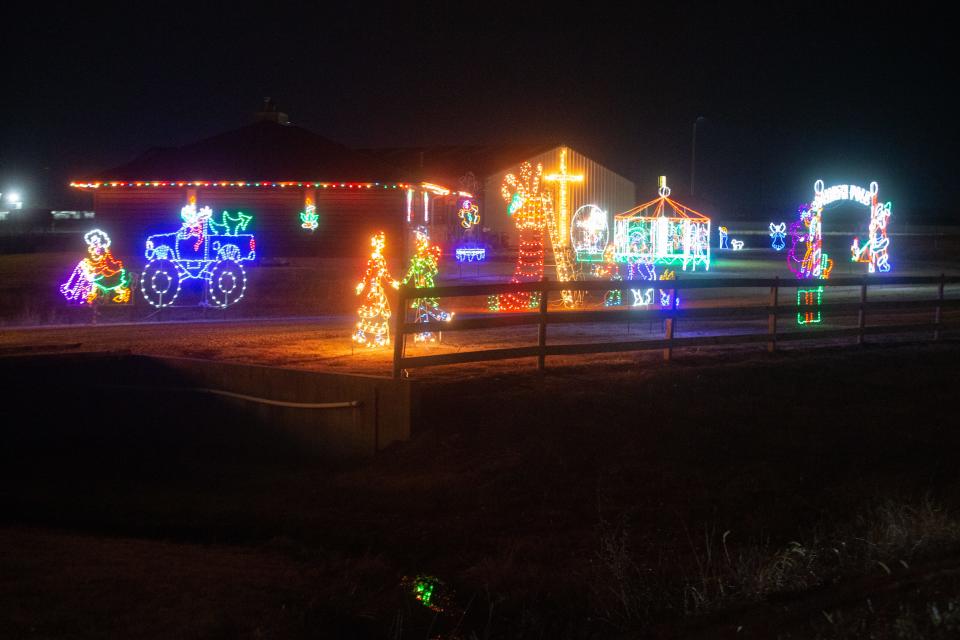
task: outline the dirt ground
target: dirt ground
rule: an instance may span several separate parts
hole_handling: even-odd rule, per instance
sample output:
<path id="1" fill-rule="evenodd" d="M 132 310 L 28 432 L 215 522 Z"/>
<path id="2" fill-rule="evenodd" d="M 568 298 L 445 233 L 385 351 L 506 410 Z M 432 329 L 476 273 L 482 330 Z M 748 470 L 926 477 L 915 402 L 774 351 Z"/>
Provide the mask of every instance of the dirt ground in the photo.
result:
<path id="1" fill-rule="evenodd" d="M 950 637 L 960 604 L 955 558 L 960 557 L 960 467 L 953 463 L 959 442 L 952 405 L 960 343 L 870 346 L 740 356 L 682 354 L 668 367 L 653 357 L 576 364 L 540 374 L 527 368 L 427 381 L 422 404 L 426 421 L 416 437 L 356 466 L 332 467 L 282 446 L 252 447 L 190 422 L 191 405 L 166 406 L 149 412 L 143 398 L 95 398 L 62 385 L 55 389 L 9 389 L 32 409 L 26 417 L 12 401 L 3 407 L 7 436 L 0 461 L 0 637 L 492 638 L 725 637 L 905 637 L 901 629 L 915 629 L 919 637 Z M 435 586 L 434 608 L 427 608 L 411 594 L 418 577 Z"/>

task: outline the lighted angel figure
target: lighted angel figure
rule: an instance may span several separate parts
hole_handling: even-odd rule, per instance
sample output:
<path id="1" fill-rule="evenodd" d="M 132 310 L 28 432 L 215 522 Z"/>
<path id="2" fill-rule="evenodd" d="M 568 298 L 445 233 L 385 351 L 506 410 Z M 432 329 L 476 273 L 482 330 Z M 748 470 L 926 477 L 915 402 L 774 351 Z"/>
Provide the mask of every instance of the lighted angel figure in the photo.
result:
<path id="1" fill-rule="evenodd" d="M 786 222 L 782 222 L 776 225 L 772 221 L 769 225 L 770 232 L 769 234 L 772 239 L 772 248 L 779 252 L 785 248 Z"/>
<path id="2" fill-rule="evenodd" d="M 622 281 L 623 278 L 620 272 L 620 268 L 615 258 L 615 247 L 613 243 L 608 243 L 603 252 L 603 262 L 593 266 L 593 275 L 600 279 L 607 279 L 613 281 Z M 622 304 L 622 292 L 619 290 L 609 290 L 604 297 L 604 306 L 618 306 Z"/>
<path id="3" fill-rule="evenodd" d="M 92 304 L 109 296 L 112 302 L 122 304 L 129 302 L 130 296 L 130 277 L 122 262 L 112 256 L 110 249 L 111 241 L 108 234 L 98 229 L 85 233 L 84 238 L 89 256 L 78 263 L 68 280 L 59 289 L 68 301 L 83 304 Z"/>
<path id="4" fill-rule="evenodd" d="M 412 257 L 402 284 L 411 284 L 417 288 L 431 288 L 435 286 L 435 280 L 439 270 L 440 247 L 436 245 L 431 245 L 426 227 L 420 227 L 415 230 L 416 244 L 415 253 Z M 410 307 L 417 310 L 416 321 L 422 323 L 438 322 L 442 321 L 447 322 L 451 320 L 454 314 L 440 310 L 438 298 L 417 298 L 410 301 Z M 434 332 L 424 331 L 414 335 L 414 342 L 435 342 Z"/>
<path id="5" fill-rule="evenodd" d="M 384 286 L 386 282 L 394 288 L 399 288 L 399 283 L 390 276 L 383 253 L 385 246 L 385 233 L 379 232 L 370 238 L 373 250 L 367 263 L 366 272 L 356 288 L 356 294 L 364 298 L 358 310 L 359 319 L 352 339 L 359 344 L 369 348 L 386 346 L 390 344 L 389 329 L 389 320 L 391 316 L 391 310 Z"/>

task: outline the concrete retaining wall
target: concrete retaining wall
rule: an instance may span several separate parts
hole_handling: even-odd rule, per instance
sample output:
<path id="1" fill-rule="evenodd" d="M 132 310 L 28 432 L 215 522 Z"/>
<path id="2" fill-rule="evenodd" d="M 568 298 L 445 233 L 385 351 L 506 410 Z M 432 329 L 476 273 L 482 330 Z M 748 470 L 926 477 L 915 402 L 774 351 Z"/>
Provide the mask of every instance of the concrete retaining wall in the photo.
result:
<path id="1" fill-rule="evenodd" d="M 409 381 L 358 375 L 332 374 L 214 361 L 121 354 L 75 354 L 57 355 L 15 356 L 0 358 L 0 383 L 9 391 L 24 394 L 36 392 L 54 403 L 57 395 L 43 389 L 89 387 L 92 395 L 143 399 L 157 411 L 168 411 L 175 420 L 192 420 L 173 409 L 188 395 L 190 407 L 200 407 L 195 424 L 227 432 L 235 425 L 238 437 L 246 437 L 254 447 L 257 438 L 276 436 L 313 453 L 332 458 L 352 458 L 369 456 L 395 442 L 409 439 L 418 408 L 417 388 Z M 276 401 L 301 404 L 355 402 L 357 406 L 338 408 L 311 408 L 271 405 L 249 399 L 227 397 L 212 390 Z M 23 401 L 34 403 L 34 412 L 44 409 L 26 396 Z"/>

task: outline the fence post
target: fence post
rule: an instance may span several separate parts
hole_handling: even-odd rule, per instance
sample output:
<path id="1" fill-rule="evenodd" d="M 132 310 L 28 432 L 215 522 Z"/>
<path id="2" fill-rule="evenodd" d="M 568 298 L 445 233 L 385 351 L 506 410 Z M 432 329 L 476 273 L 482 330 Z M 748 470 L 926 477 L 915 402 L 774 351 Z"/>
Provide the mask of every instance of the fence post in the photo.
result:
<path id="1" fill-rule="evenodd" d="M 767 348 L 768 352 L 772 353 L 776 351 L 777 328 L 778 299 L 779 281 L 779 277 L 776 276 L 773 285 L 770 289 L 770 304 L 772 309 L 768 314 L 768 333 L 770 337 L 768 343 Z"/>
<path id="2" fill-rule="evenodd" d="M 864 275 L 862 282 L 860 292 L 860 303 L 858 315 L 858 328 L 859 330 L 857 344 L 860 345 L 864 345 L 866 311 L 865 304 L 867 300 L 867 277 Z"/>
<path id="3" fill-rule="evenodd" d="M 667 346 L 663 351 L 663 355 L 664 361 L 669 362 L 672 356 L 672 343 L 674 332 L 674 324 L 675 320 L 674 315 L 677 308 L 677 290 L 673 288 L 672 293 L 670 316 L 665 321 L 665 338 L 668 342 Z"/>
<path id="4" fill-rule="evenodd" d="M 407 285 L 401 285 L 396 295 L 396 306 L 393 315 L 393 328 L 394 345 L 392 375 L 393 379 L 400 379 L 402 372 L 400 364 L 404 356 L 405 339 L 406 335 L 402 330 L 402 326 L 405 322 L 406 316 L 406 310 L 405 305 L 406 299 Z"/>
<path id="5" fill-rule="evenodd" d="M 547 330 L 547 325 L 548 293 L 545 287 L 542 287 L 540 291 L 538 330 L 538 370 L 545 371 L 545 353 Z M 547 283 L 547 276 L 541 276 L 541 283 Z"/>
<path id="6" fill-rule="evenodd" d="M 939 341 L 941 333 L 940 327 L 941 323 L 942 305 L 944 298 L 945 274 L 941 273 L 939 286 L 938 289 L 938 303 L 935 308 L 935 313 L 934 322 L 935 326 L 934 333 L 934 341 Z"/>

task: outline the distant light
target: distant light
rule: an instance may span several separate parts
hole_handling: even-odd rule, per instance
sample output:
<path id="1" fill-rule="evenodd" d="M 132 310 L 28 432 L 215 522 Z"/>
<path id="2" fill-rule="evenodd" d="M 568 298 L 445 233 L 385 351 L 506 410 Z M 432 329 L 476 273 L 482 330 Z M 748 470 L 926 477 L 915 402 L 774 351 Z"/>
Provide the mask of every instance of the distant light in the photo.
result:
<path id="1" fill-rule="evenodd" d="M 19 193 L 15 192 L 7 193 L 7 201 L 12 204 L 21 203 L 21 197 Z"/>

